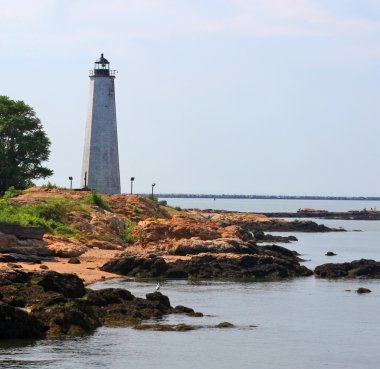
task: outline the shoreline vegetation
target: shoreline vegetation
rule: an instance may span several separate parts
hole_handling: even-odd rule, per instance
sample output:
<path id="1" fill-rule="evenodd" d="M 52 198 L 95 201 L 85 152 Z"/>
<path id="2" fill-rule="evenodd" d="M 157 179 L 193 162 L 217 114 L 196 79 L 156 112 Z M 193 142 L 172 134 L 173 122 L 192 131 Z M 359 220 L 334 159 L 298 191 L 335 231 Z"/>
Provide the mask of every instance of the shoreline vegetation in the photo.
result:
<path id="1" fill-rule="evenodd" d="M 156 198 L 151 199 L 138 195 L 100 195 L 95 192 L 60 189 L 49 186 L 9 192 L 0 201 L 0 325 L 8 322 L 0 338 L 29 337 L 27 333 L 15 333 L 14 327 L 30 323 L 35 337 L 47 337 L 65 334 L 79 334 L 92 330 L 101 325 L 142 327 L 144 320 L 176 312 L 171 308 L 168 298 L 159 293 L 147 295 L 147 300 L 134 298 L 128 291 L 115 289 L 92 291 L 83 287 L 94 282 L 112 278 L 183 279 L 223 279 L 253 281 L 272 281 L 290 278 L 313 276 L 324 278 L 379 278 L 380 262 L 362 259 L 351 263 L 319 265 L 314 272 L 302 265 L 302 255 L 276 244 L 296 242 L 297 237 L 273 235 L 269 232 L 340 232 L 345 230 L 326 227 L 309 220 L 286 220 L 261 214 L 191 209 L 183 210 L 160 204 Z M 180 330 L 184 327 L 169 327 L 168 330 Z M 108 321 L 105 312 L 111 316 Z"/>

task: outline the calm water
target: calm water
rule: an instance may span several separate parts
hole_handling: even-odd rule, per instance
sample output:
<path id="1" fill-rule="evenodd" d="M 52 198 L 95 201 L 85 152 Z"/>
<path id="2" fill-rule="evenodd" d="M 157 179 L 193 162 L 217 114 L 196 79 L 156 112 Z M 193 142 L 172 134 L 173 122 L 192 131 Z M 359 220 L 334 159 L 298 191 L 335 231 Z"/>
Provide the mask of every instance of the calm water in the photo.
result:
<path id="1" fill-rule="evenodd" d="M 135 369 L 166 368 L 255 368 L 266 369 L 343 368 L 378 369 L 380 364 L 380 320 L 378 316 L 380 309 L 380 281 L 325 281 L 309 277 L 279 282 L 253 283 L 243 283 L 219 281 L 211 282 L 168 281 L 163 284 L 162 292 L 169 296 L 173 305 L 182 304 L 203 312 L 206 316 L 202 318 L 194 318 L 175 316 L 168 317 L 163 320 L 171 323 L 186 322 L 199 325 L 204 328 L 189 332 L 160 332 L 138 331 L 128 328 L 107 329 L 102 327 L 95 334 L 84 337 L 50 341 L 0 343 L 0 368 L 131 368 Z M 300 241 L 285 246 L 300 252 L 308 261 L 304 264 L 311 268 L 318 264 L 331 261 L 348 261 L 362 257 L 380 259 L 380 222 L 320 220 L 317 221 L 334 227 L 341 226 L 352 231 L 341 233 L 315 234 L 294 233 Z M 128 289 L 138 296 L 154 291 L 155 281 L 142 283 L 114 280 L 95 284 L 93 288 L 120 287 Z M 228 320 L 236 325 L 236 329 L 217 330 L 208 326 Z M 358 295 L 353 291 L 360 286 L 371 288 L 372 294 Z M 325 251 L 335 251 L 338 255 L 332 258 L 324 257 Z M 286 200 L 281 200 L 282 204 L 290 207 Z M 351 232 L 359 229 L 364 232 Z"/>
<path id="2" fill-rule="evenodd" d="M 262 199 L 197 199 L 175 198 L 161 198 L 158 200 L 166 200 L 170 206 L 179 206 L 185 209 L 186 208 L 212 209 L 236 211 L 251 212 L 276 212 L 280 211 L 289 212 L 295 212 L 301 208 L 312 208 L 321 210 L 336 211 L 362 210 L 365 208 L 369 209 L 378 207 L 380 209 L 380 201 L 359 201 L 323 200 L 290 200 L 270 199 L 266 200 Z"/>

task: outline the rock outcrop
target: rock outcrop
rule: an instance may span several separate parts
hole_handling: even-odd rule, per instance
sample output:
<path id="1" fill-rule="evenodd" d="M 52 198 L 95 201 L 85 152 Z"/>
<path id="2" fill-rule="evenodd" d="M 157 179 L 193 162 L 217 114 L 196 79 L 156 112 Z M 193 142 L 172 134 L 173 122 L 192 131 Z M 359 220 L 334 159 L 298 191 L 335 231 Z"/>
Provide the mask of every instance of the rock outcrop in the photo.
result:
<path id="1" fill-rule="evenodd" d="M 380 278 L 380 262 L 378 261 L 365 259 L 361 259 L 350 262 L 342 263 L 329 263 L 318 266 L 315 268 L 314 273 L 317 277 L 324 278 Z"/>
<path id="2" fill-rule="evenodd" d="M 54 272 L 25 272 L 17 270 L 12 271 L 0 270 L 0 338 L 4 339 L 19 338 L 38 338 L 59 336 L 65 334 L 81 334 L 92 331 L 100 326 L 133 326 L 141 322 L 145 319 L 160 318 L 165 314 L 174 313 L 168 298 L 159 292 L 147 294 L 146 299 L 134 297 L 129 291 L 122 289 L 115 289 L 93 290 L 85 288 L 80 278 L 71 274 L 61 274 Z"/>
<path id="3" fill-rule="evenodd" d="M 221 211 L 179 210 L 162 205 L 139 195 L 113 195 L 103 196 L 98 206 L 92 202 L 88 191 L 71 191 L 60 189 L 30 188 L 16 198 L 10 200 L 13 207 L 32 206 L 44 209 L 43 219 L 47 220 L 53 214 L 57 223 L 61 229 L 61 234 L 52 229 L 42 239 L 21 239 L 9 234 L 5 235 L 0 234 L 0 262 L 22 263 L 22 267 L 31 270 L 26 263 L 43 263 L 45 256 L 56 259 L 65 258 L 76 258 L 81 263 L 72 270 L 77 273 L 83 270 L 97 270 L 98 266 L 120 253 L 117 259 L 112 260 L 105 264 L 103 270 L 110 271 L 132 276 L 174 278 L 203 278 L 219 277 L 242 278 L 246 277 L 272 279 L 306 275 L 311 272 L 299 264 L 301 260 L 291 251 L 272 244 L 276 242 L 284 243 L 298 240 L 293 236 L 276 236 L 266 233 L 271 231 L 326 232 L 332 230 L 311 221 L 297 221 L 288 222 L 282 219 L 274 219 L 258 214 Z M 96 264 L 96 254 L 103 259 L 101 263 Z M 73 268 L 73 264 L 64 260 L 60 262 Z M 55 270 L 54 262 L 48 264 L 49 270 Z M 82 271 L 82 277 L 88 274 Z M 91 253 L 91 258 L 86 257 Z"/>
<path id="4" fill-rule="evenodd" d="M 283 219 L 270 218 L 261 214 L 218 211 L 214 211 L 203 212 L 201 213 L 219 226 L 236 225 L 245 230 L 253 232 L 260 231 L 271 232 L 319 232 L 342 231 L 342 229 L 332 229 L 323 225 L 318 224 L 312 221 L 306 220 L 301 220 L 287 221 Z"/>
<path id="5" fill-rule="evenodd" d="M 186 239 L 196 237 L 202 240 L 214 240 L 221 237 L 221 231 L 215 223 L 201 220 L 186 214 L 182 215 L 175 214 L 171 219 L 149 219 L 139 222 L 134 229 L 135 238 L 137 238 L 143 243 L 157 242 L 171 239 L 175 240 Z"/>
<path id="6" fill-rule="evenodd" d="M 243 278 L 270 280 L 300 276 L 305 276 L 312 275 L 311 271 L 305 267 L 300 265 L 296 257 L 288 250 L 289 254 L 284 253 L 281 249 L 280 253 L 274 249 L 270 250 L 264 248 L 253 254 L 201 254 L 194 256 L 167 261 L 163 258 L 155 255 L 150 255 L 146 257 L 130 255 L 123 255 L 107 262 L 101 269 L 105 271 L 133 277 L 148 278 L 232 278 L 236 279 Z"/>

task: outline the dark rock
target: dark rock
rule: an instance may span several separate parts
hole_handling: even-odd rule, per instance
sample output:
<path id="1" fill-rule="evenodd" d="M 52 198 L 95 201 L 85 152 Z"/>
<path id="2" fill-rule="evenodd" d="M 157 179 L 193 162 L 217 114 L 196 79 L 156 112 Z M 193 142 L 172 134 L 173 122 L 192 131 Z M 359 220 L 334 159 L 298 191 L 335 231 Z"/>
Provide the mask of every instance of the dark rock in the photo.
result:
<path id="1" fill-rule="evenodd" d="M 195 327 L 187 324 L 182 323 L 180 324 L 168 324 L 150 323 L 146 323 L 144 324 L 138 324 L 134 326 L 134 329 L 141 330 L 145 330 L 166 331 L 187 331 L 195 329 Z"/>
<path id="2" fill-rule="evenodd" d="M 270 232 L 322 232 L 341 231 L 345 231 L 342 229 L 333 229 L 309 220 L 303 220 L 301 221 L 297 219 L 293 221 L 277 221 L 274 219 L 270 222 L 256 222 L 254 223 L 237 221 L 236 224 L 246 229 L 252 229 L 256 228 L 255 235 L 257 231 Z"/>
<path id="3" fill-rule="evenodd" d="M 248 278 L 273 279 L 312 275 L 312 272 L 305 267 L 300 265 L 296 256 L 294 256 L 293 252 L 282 247 L 273 245 L 265 249 L 261 248 L 260 254 L 240 254 L 235 257 L 231 257 L 227 255 L 210 253 L 197 255 L 185 260 L 179 259 L 167 264 L 162 258 L 157 257 L 156 259 L 144 258 L 140 256 L 136 257 L 129 255 L 113 259 L 104 265 L 101 269 L 113 273 L 137 277 L 191 278 Z M 157 260 L 165 266 L 161 268 L 154 268 L 157 264 Z"/>
<path id="4" fill-rule="evenodd" d="M 219 323 L 216 327 L 217 328 L 231 328 L 235 326 L 232 323 L 228 322 L 223 322 Z"/>
<path id="5" fill-rule="evenodd" d="M 203 313 L 199 312 L 190 312 L 185 314 L 188 316 L 191 317 L 202 317 L 204 316 Z"/>
<path id="6" fill-rule="evenodd" d="M 47 327 L 36 318 L 32 316 L 24 311 L 9 305 L 0 302 L 0 339 L 16 339 L 20 338 L 29 339 L 41 338 L 44 337 Z"/>
<path id="7" fill-rule="evenodd" d="M 21 271 L 22 270 L 14 270 L 11 272 L 4 272 L 0 270 L 0 286 L 5 285 L 11 285 L 19 283 L 26 283 L 30 281 L 30 277 L 29 273 Z"/>
<path id="8" fill-rule="evenodd" d="M 8 263 L 7 265 L 9 268 L 16 269 L 20 269 L 23 267 L 20 265 L 12 263 Z"/>
<path id="9" fill-rule="evenodd" d="M 73 264 L 79 264 L 81 263 L 79 259 L 75 257 L 73 257 L 69 259 L 68 262 L 68 263 Z"/>
<path id="10" fill-rule="evenodd" d="M 265 236 L 263 231 L 255 231 L 254 234 L 255 239 L 259 241 L 264 239 L 264 235 Z"/>
<path id="11" fill-rule="evenodd" d="M 194 313 L 194 310 L 190 308 L 180 305 L 179 305 L 175 307 L 174 310 L 175 313 Z"/>
<path id="12" fill-rule="evenodd" d="M 119 258 L 113 259 L 106 263 L 101 269 L 105 271 L 112 271 L 117 274 L 134 276 L 139 277 L 158 277 L 162 275 L 167 269 L 167 265 L 164 259 L 157 257 L 152 256 L 147 258 L 142 257 L 138 257 L 126 255 Z"/>
<path id="13" fill-rule="evenodd" d="M 64 304 L 68 302 L 69 300 L 66 298 L 62 296 L 58 295 L 58 296 L 49 297 L 44 300 L 46 301 L 43 301 L 42 306 L 46 307 L 56 305 Z"/>
<path id="14" fill-rule="evenodd" d="M 115 304 L 120 303 L 123 301 L 131 301 L 135 298 L 130 291 L 122 289 L 116 288 L 109 288 L 107 289 L 89 291 L 87 295 L 86 299 L 91 305 L 104 306 L 111 304 Z"/>
<path id="15" fill-rule="evenodd" d="M 23 262 L 33 264 L 41 264 L 42 258 L 38 256 L 34 255 L 27 255 L 15 253 L 7 253 L 9 254 L 4 254 L 0 256 L 0 262 L 12 262 L 10 263 Z"/>
<path id="16" fill-rule="evenodd" d="M 48 270 L 50 268 L 46 265 L 40 265 L 40 269 L 44 270 Z"/>
<path id="17" fill-rule="evenodd" d="M 41 285 L 45 291 L 52 291 L 57 292 L 62 294 L 66 297 L 76 298 L 84 296 L 86 292 L 85 288 L 81 279 L 77 276 L 73 274 L 60 274 L 53 271 L 49 271 L 41 276 L 38 282 L 38 285 Z"/>
<path id="18" fill-rule="evenodd" d="M 20 296 L 13 296 L 7 300 L 8 305 L 10 305 L 14 307 L 18 307 L 22 308 L 26 306 L 26 301 L 24 297 Z"/>
<path id="19" fill-rule="evenodd" d="M 147 295 L 147 299 L 136 298 L 129 291 L 122 289 L 86 290 L 78 277 L 74 275 L 39 271 L 25 273 L 17 270 L 0 270 L 0 338 L 37 338 L 45 336 L 54 337 L 67 334 L 71 335 L 91 332 L 101 325 L 110 326 L 132 326 L 144 319 L 156 319 L 173 312 L 168 297 L 158 292 Z M 29 306 L 30 314 L 16 308 L 16 306 Z M 38 332 L 33 328 L 32 323 L 41 328 Z M 19 328 L 21 321 L 25 329 Z M 174 330 L 182 330 L 179 326 Z M 3 322 L 4 318 L 10 321 Z"/>
<path id="20" fill-rule="evenodd" d="M 259 242 L 272 242 L 287 243 L 295 241 L 299 241 L 298 240 L 295 236 L 289 235 L 291 236 L 282 236 L 276 235 L 266 234 L 261 238 L 260 238 Z"/>
<path id="21" fill-rule="evenodd" d="M 369 293 L 372 291 L 368 289 L 363 287 L 361 287 L 356 290 L 356 291 L 358 294 Z"/>
<path id="22" fill-rule="evenodd" d="M 155 293 L 150 293 L 146 294 L 146 299 L 149 301 L 156 301 L 160 304 L 170 309 L 171 307 L 169 299 L 167 296 L 163 295 L 159 292 L 153 292 Z"/>
<path id="23" fill-rule="evenodd" d="M 153 263 L 150 268 L 150 274 L 153 276 L 151 277 L 156 277 L 160 276 L 165 272 L 166 272 L 169 267 L 168 266 L 164 259 L 158 257 L 154 259 Z"/>
<path id="24" fill-rule="evenodd" d="M 33 315 L 49 326 L 49 336 L 59 336 L 63 334 L 81 334 L 92 331 L 101 325 L 99 319 L 94 313 L 93 309 L 80 300 L 71 300 L 66 303 L 53 305 L 47 309 L 44 307 L 32 310 Z"/>
<path id="25" fill-rule="evenodd" d="M 314 273 L 317 277 L 324 278 L 343 278 L 341 277 L 352 278 L 360 277 L 363 278 L 380 278 L 380 262 L 372 260 L 364 259 L 363 259 L 345 263 L 331 263 L 320 265 L 315 268 Z"/>
<path id="26" fill-rule="evenodd" d="M 338 254 L 333 253 L 335 252 L 329 251 L 324 255 L 327 256 L 334 256 Z"/>
<path id="27" fill-rule="evenodd" d="M 283 247 L 275 245 L 269 245 L 265 246 L 261 246 L 262 249 L 270 251 L 275 254 L 279 254 L 282 256 L 288 257 L 290 258 L 294 258 L 294 254 L 293 251 Z"/>
<path id="28" fill-rule="evenodd" d="M 42 240 L 45 233 L 45 232 L 44 228 L 40 227 L 34 227 L 24 226 L 13 224 L 6 224 L 0 223 L 0 232 L 2 233 L 14 235 L 18 238 L 21 239 L 35 239 Z"/>

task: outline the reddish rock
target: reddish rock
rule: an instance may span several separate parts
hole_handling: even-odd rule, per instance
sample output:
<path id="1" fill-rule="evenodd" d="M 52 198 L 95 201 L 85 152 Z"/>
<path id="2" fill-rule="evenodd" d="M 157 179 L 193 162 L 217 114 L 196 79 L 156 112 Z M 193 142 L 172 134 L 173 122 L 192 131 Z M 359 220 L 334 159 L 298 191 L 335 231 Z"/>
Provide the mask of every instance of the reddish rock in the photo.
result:
<path id="1" fill-rule="evenodd" d="M 71 257 L 75 257 L 79 256 L 87 251 L 88 251 L 88 247 L 82 243 L 78 240 L 73 238 L 65 238 L 51 235 L 47 235 L 43 238 L 46 242 L 46 246 L 49 251 L 51 255 L 70 258 Z"/>
<path id="2" fill-rule="evenodd" d="M 139 222 L 134 229 L 134 234 L 136 239 L 141 239 L 141 243 L 148 243 L 171 239 L 173 240 L 188 239 L 196 236 L 202 240 L 213 240 L 221 237 L 221 230 L 217 225 L 209 221 L 199 220 L 187 215 L 173 215 L 172 219 L 149 219 Z"/>

